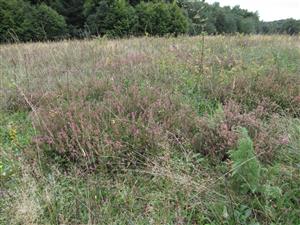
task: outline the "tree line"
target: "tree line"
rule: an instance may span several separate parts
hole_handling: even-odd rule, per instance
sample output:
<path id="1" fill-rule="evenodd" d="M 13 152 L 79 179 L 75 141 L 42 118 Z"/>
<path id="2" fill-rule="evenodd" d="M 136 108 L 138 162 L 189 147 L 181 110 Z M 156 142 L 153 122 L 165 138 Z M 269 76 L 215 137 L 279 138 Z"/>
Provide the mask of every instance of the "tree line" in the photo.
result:
<path id="1" fill-rule="evenodd" d="M 269 22 L 261 22 L 261 26 L 260 27 L 261 33 L 268 34 L 272 34 L 277 33 L 282 34 L 282 33 L 291 35 L 295 35 L 299 34 L 300 30 L 300 20 L 291 19 L 287 19 L 285 20 L 281 20 Z"/>
<path id="2" fill-rule="evenodd" d="M 269 23 L 261 22 L 257 13 L 242 9 L 238 6 L 232 7 L 222 7 L 217 3 L 209 4 L 204 1 L 176 0 L 87 0 L 0 0 L 0 42 L 23 41 L 34 41 L 55 40 L 65 38 L 82 38 L 97 35 L 113 37 L 139 36 L 146 35 L 162 36 L 167 34 L 174 35 L 184 34 L 197 35 L 203 32 L 210 34 L 221 34 L 242 33 L 246 34 L 255 33 L 280 33 L 297 34 L 300 30 L 300 22 L 292 19 Z"/>

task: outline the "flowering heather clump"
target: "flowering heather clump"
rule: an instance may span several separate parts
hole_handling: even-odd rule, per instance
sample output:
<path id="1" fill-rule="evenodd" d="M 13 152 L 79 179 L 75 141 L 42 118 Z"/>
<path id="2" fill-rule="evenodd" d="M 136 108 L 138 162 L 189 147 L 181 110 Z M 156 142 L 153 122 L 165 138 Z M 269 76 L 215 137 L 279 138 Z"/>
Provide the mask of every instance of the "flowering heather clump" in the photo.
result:
<path id="1" fill-rule="evenodd" d="M 297 96 L 299 96 L 300 91 L 298 78 L 293 75 L 286 76 L 282 75 L 279 79 L 277 74 L 262 75 L 255 78 L 251 77 L 253 76 L 241 75 L 240 74 L 229 78 L 225 77 L 211 78 L 213 81 L 206 81 L 202 84 L 205 95 L 212 99 L 217 99 L 224 103 L 229 100 L 233 99 L 248 108 L 252 110 L 256 108 L 260 104 L 263 99 L 267 99 L 271 105 L 276 105 L 278 106 L 273 108 L 273 112 L 279 113 L 284 112 L 294 116 L 299 116 L 299 111 L 300 105 Z M 210 86 L 210 82 L 214 83 L 213 89 Z"/>
<path id="2" fill-rule="evenodd" d="M 212 116 L 206 116 L 200 117 L 187 106 L 166 91 L 162 92 L 161 88 L 147 87 L 140 87 L 136 85 L 125 86 L 120 84 L 114 84 L 107 80 L 94 80 L 94 82 L 86 83 L 87 87 L 76 93 L 75 91 L 70 93 L 71 97 L 62 105 L 63 98 L 41 106 L 38 111 L 39 117 L 36 123 L 41 135 L 34 140 L 50 152 L 54 153 L 81 166 L 86 166 L 90 169 L 105 165 L 106 168 L 129 167 L 136 167 L 141 166 L 154 159 L 167 153 L 170 148 L 177 149 L 183 142 L 188 145 L 192 144 L 196 152 L 200 152 L 205 155 L 209 155 L 214 159 L 226 160 L 228 156 L 228 151 L 236 147 L 238 136 L 237 127 L 246 127 L 254 143 L 255 150 L 261 160 L 270 161 L 279 146 L 285 143 L 286 139 L 283 134 L 277 132 L 278 128 L 274 124 L 265 121 L 272 119 L 272 104 L 267 104 L 268 100 L 262 101 L 254 111 L 247 112 L 241 105 L 233 101 L 229 101 L 225 104 Z"/>
<path id="3" fill-rule="evenodd" d="M 168 150 L 171 145 L 175 146 L 174 138 L 169 134 L 171 133 L 179 139 L 189 137 L 195 128 L 193 113 L 186 107 L 166 93 L 162 94 L 160 89 L 147 87 L 143 88 L 133 85 L 126 88 L 120 85 L 113 85 L 107 90 L 101 91 L 101 81 L 94 86 L 89 88 L 89 90 L 80 92 L 77 97 L 64 105 L 59 105 L 55 107 L 51 104 L 41 107 L 38 112 L 41 123 L 36 123 L 41 135 L 35 139 L 42 146 L 52 152 L 81 166 L 86 166 L 90 169 L 105 165 L 104 166 L 115 169 L 120 166 L 123 168 L 140 166 L 151 160 L 155 156 L 163 155 Z M 101 94 L 102 98 L 98 98 Z"/>
<path id="4" fill-rule="evenodd" d="M 245 112 L 240 105 L 233 101 L 229 101 L 212 116 L 206 116 L 200 119 L 199 128 L 199 133 L 196 134 L 193 140 L 193 144 L 196 151 L 199 151 L 206 155 L 209 155 L 213 158 L 224 160 L 228 158 L 228 151 L 236 147 L 238 136 L 237 127 L 245 127 L 249 131 L 249 135 L 253 140 L 256 153 L 261 156 L 262 161 L 263 160 L 271 161 L 272 158 L 279 145 L 286 141 L 286 138 L 280 137 L 278 132 L 278 127 L 274 124 L 274 120 L 268 123 L 263 120 L 267 112 L 261 104 L 253 111 L 249 112 Z"/>
<path id="5" fill-rule="evenodd" d="M 34 92 L 20 92 L 20 90 L 16 90 L 13 92 L 9 94 L 6 100 L 6 103 L 4 109 L 7 111 L 13 112 L 16 111 L 30 111 L 32 110 L 30 104 L 36 107 L 45 104 L 50 101 L 56 97 L 57 93 L 51 92 L 36 91 Z M 26 96 L 26 98 L 23 97 Z"/>

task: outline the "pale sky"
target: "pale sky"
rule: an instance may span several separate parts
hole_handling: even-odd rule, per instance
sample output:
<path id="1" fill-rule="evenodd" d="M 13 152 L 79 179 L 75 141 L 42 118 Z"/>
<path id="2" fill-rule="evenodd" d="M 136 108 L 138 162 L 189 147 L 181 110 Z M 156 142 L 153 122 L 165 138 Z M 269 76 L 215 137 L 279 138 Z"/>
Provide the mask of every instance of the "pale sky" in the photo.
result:
<path id="1" fill-rule="evenodd" d="M 240 5 L 241 8 L 246 9 L 253 12 L 258 11 L 261 20 L 266 21 L 270 21 L 290 18 L 299 19 L 300 19 L 300 0 L 207 0 L 204 2 L 210 3 L 219 2 L 221 6 L 231 6 Z"/>

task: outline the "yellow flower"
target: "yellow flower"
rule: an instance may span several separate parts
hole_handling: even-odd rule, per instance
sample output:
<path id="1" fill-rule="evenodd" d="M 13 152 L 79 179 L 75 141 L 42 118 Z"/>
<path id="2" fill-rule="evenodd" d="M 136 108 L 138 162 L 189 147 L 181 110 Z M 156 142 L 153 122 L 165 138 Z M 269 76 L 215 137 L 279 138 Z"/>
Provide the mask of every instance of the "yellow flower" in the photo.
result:
<path id="1" fill-rule="evenodd" d="M 17 129 L 13 124 L 9 124 L 8 127 L 8 131 L 10 140 L 15 143 L 17 143 Z"/>

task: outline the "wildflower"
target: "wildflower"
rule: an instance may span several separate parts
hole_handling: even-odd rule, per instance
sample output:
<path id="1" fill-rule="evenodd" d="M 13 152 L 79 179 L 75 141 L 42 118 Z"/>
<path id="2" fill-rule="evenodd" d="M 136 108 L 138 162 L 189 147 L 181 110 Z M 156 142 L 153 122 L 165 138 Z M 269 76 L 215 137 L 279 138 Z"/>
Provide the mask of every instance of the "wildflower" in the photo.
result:
<path id="1" fill-rule="evenodd" d="M 281 145 L 285 145 L 289 144 L 289 138 L 286 134 L 284 137 L 283 135 L 280 139 L 280 143 Z"/>
<path id="2" fill-rule="evenodd" d="M 10 140 L 15 143 L 17 142 L 17 131 L 16 127 L 12 124 L 9 124 L 8 127 L 8 131 Z"/>

